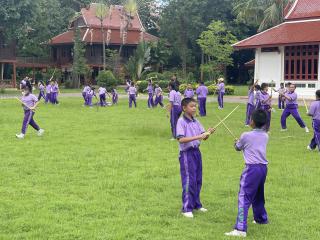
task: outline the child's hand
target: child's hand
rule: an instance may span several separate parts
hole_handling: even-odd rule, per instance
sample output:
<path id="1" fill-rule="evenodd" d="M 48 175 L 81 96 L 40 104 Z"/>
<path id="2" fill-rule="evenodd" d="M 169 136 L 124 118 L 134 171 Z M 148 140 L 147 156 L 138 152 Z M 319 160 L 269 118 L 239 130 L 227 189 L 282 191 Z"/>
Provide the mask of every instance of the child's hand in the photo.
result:
<path id="1" fill-rule="evenodd" d="M 30 110 L 35 110 L 35 109 L 34 105 L 33 107 L 29 107 Z"/>
<path id="2" fill-rule="evenodd" d="M 210 134 L 209 132 L 205 132 L 200 135 L 200 136 L 202 140 L 204 140 L 209 139 L 207 138 L 211 135 Z"/>
<path id="3" fill-rule="evenodd" d="M 236 143 L 240 140 L 237 138 L 235 138 L 234 141 Z"/>
<path id="4" fill-rule="evenodd" d="M 209 132 L 211 134 L 212 134 L 217 130 L 214 128 L 210 128 L 206 131 Z"/>

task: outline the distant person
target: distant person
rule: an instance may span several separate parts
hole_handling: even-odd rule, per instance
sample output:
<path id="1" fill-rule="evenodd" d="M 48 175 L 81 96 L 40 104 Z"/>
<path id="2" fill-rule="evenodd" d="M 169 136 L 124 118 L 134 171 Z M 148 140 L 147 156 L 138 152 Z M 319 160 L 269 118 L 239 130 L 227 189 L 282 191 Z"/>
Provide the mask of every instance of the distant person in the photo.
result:
<path id="1" fill-rule="evenodd" d="M 154 107 L 154 103 L 153 98 L 154 93 L 152 80 L 150 80 L 149 79 L 148 84 L 146 91 L 148 92 L 148 100 L 147 105 L 149 109 L 153 108 Z"/>
<path id="2" fill-rule="evenodd" d="M 181 96 L 180 92 L 176 89 L 176 86 L 172 83 L 170 83 L 168 88 L 169 90 L 169 107 L 168 111 L 170 112 L 170 120 L 172 136 L 171 140 L 172 140 L 176 139 L 176 130 L 177 122 L 182 112 L 181 103 Z"/>
<path id="3" fill-rule="evenodd" d="M 194 92 L 193 88 L 191 84 L 188 84 L 186 89 L 184 93 L 184 97 L 187 98 L 193 98 L 194 96 Z"/>
<path id="4" fill-rule="evenodd" d="M 41 80 L 38 84 L 38 85 L 39 90 L 38 101 L 40 101 L 42 97 L 44 100 L 46 99 L 45 94 L 45 85 Z"/>
<path id="5" fill-rule="evenodd" d="M 257 82 L 254 83 L 254 84 L 249 87 L 248 93 L 248 97 L 247 106 L 246 115 L 245 126 L 248 127 L 249 127 L 250 122 L 251 118 L 251 116 L 255 108 L 254 97 L 254 93 Z"/>
<path id="6" fill-rule="evenodd" d="M 163 100 L 163 92 L 159 85 L 157 83 L 155 86 L 155 99 L 154 106 L 157 107 L 158 103 L 162 108 L 164 107 Z"/>
<path id="7" fill-rule="evenodd" d="M 106 94 L 108 94 L 106 88 L 102 87 L 99 87 L 98 91 L 99 95 L 100 105 L 101 107 L 105 107 L 107 105 L 106 102 Z"/>
<path id="8" fill-rule="evenodd" d="M 118 93 L 116 89 L 114 88 L 113 88 L 111 93 L 112 95 L 112 103 L 113 105 L 118 104 Z"/>
<path id="9" fill-rule="evenodd" d="M 205 86 L 203 82 L 200 82 L 200 84 L 198 88 L 197 87 L 196 91 L 199 107 L 199 112 L 202 117 L 206 116 L 206 104 L 208 92 L 208 88 Z"/>
<path id="10" fill-rule="evenodd" d="M 180 82 L 179 82 L 176 74 L 174 74 L 171 79 L 171 83 L 175 85 L 175 89 L 179 90 L 180 84 Z"/>
<path id="11" fill-rule="evenodd" d="M 137 90 L 135 86 L 134 82 L 131 82 L 131 85 L 128 90 L 129 100 L 129 108 L 132 108 L 132 104 L 133 102 L 136 109 L 137 105 L 136 100 Z"/>
<path id="12" fill-rule="evenodd" d="M 217 91 L 218 93 L 218 99 L 219 109 L 223 109 L 224 107 L 224 101 L 225 87 L 224 80 L 225 79 L 222 78 L 218 79 Z"/>
<path id="13" fill-rule="evenodd" d="M 284 94 L 288 91 L 287 90 L 284 85 L 284 83 L 282 83 L 281 82 L 280 87 L 279 89 L 272 89 L 276 92 L 279 93 L 278 100 L 278 108 L 283 110 L 284 108 L 285 110 L 285 98 L 284 98 L 280 96 Z"/>
<path id="14" fill-rule="evenodd" d="M 268 93 L 269 88 L 267 83 L 262 83 L 261 86 L 261 95 L 260 99 L 261 103 L 261 109 L 265 111 L 266 111 L 267 117 L 267 122 L 264 128 L 266 132 L 269 132 L 270 128 L 271 118 L 272 102 L 271 104 L 272 97 L 273 96 Z"/>
<path id="15" fill-rule="evenodd" d="M 312 117 L 313 121 L 314 136 L 313 137 L 310 144 L 308 145 L 307 149 L 310 150 L 314 150 L 318 147 L 319 152 L 320 150 L 320 90 L 317 90 L 316 93 L 316 101 L 312 102 L 310 108 L 308 112 L 308 115 Z"/>

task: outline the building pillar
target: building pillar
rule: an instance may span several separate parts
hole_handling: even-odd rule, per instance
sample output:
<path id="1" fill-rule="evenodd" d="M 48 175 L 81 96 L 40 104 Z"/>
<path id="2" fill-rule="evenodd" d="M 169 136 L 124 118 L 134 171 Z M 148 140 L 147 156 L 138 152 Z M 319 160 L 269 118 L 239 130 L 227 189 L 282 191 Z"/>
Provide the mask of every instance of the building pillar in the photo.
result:
<path id="1" fill-rule="evenodd" d="M 0 79 L 1 82 L 3 82 L 4 78 L 4 67 L 5 63 L 0 63 L 1 65 Z"/>
<path id="2" fill-rule="evenodd" d="M 320 46 L 319 44 L 319 48 L 318 61 L 318 81 L 316 85 L 316 89 L 319 89 L 320 87 L 320 55 L 319 57 L 320 51 Z"/>
<path id="3" fill-rule="evenodd" d="M 13 77 L 12 82 L 13 88 L 16 88 L 16 63 L 13 63 Z"/>

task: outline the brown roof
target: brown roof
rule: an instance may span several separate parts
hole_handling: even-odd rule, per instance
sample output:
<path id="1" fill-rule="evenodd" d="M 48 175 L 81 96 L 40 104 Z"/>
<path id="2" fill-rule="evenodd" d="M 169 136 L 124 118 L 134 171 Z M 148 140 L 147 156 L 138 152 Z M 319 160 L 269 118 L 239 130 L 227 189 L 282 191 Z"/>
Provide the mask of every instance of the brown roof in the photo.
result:
<path id="1" fill-rule="evenodd" d="M 291 9 L 288 13 L 285 18 L 285 20 L 292 20 L 305 19 L 316 18 L 320 18 L 320 0 L 296 0 Z"/>
<path id="2" fill-rule="evenodd" d="M 260 33 L 239 42 L 233 45 L 236 48 L 255 48 L 263 46 L 268 46 L 291 45 L 313 43 L 320 43 L 320 20 L 317 21 L 290 22 L 286 22 Z"/>

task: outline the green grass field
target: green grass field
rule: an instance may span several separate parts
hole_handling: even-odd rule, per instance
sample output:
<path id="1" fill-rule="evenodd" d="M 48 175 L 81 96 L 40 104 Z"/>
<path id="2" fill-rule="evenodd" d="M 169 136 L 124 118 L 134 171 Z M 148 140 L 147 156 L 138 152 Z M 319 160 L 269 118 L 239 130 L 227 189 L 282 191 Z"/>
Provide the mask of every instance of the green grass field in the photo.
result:
<path id="1" fill-rule="evenodd" d="M 202 143 L 204 174 L 202 194 L 202 202 L 209 212 L 204 214 L 197 213 L 192 220 L 183 218 L 180 213 L 181 203 L 181 189 L 178 158 L 178 147 L 176 142 L 169 141 L 170 135 L 169 122 L 163 109 L 147 110 L 145 101 L 138 101 L 138 109 L 128 109 L 126 100 L 120 99 L 120 105 L 103 109 L 90 109 L 82 107 L 82 100 L 75 98 L 62 98 L 60 106 L 40 105 L 35 117 L 40 126 L 46 130 L 45 135 L 39 139 L 33 129 L 29 128 L 25 140 L 16 140 L 14 135 L 20 131 L 23 116 L 21 108 L 15 100 L 0 100 L 0 122 L 1 126 L 0 139 L 0 182 L 0 239 L 119 239 L 138 240 L 233 239 L 224 237 L 224 232 L 232 230 L 237 212 L 237 196 L 240 175 L 244 165 L 241 153 L 237 153 L 233 147 L 233 140 L 221 126 L 209 141 Z M 291 118 L 288 124 L 289 132 L 280 133 L 279 119 L 281 112 L 273 113 L 272 131 L 268 148 L 269 170 L 266 186 L 266 206 L 271 224 L 262 226 L 252 224 L 252 212 L 249 217 L 248 239 L 320 239 L 319 218 L 320 187 L 319 183 L 320 167 L 320 155 L 316 152 L 307 152 L 306 147 L 313 134 L 306 134 Z M 235 104 L 228 104 L 224 111 L 216 111 L 216 103 L 209 103 L 208 108 L 208 117 L 199 119 L 206 128 L 218 122 L 212 111 L 222 117 L 234 108 Z M 240 109 L 226 123 L 238 135 L 247 130 L 243 125 L 245 106 L 241 105 Z M 304 116 L 309 126 L 311 120 Z"/>

